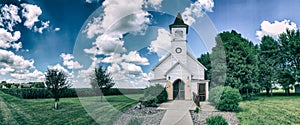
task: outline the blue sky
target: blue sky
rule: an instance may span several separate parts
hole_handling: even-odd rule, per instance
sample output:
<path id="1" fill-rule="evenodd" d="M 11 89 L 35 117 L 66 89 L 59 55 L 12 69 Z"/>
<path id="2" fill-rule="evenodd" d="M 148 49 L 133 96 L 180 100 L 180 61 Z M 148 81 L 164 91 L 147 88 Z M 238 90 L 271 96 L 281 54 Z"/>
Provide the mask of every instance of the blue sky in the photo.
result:
<path id="1" fill-rule="evenodd" d="M 59 69 L 69 74 L 77 84 L 73 86 L 84 87 L 88 84 L 80 84 L 82 83 L 88 83 L 88 77 L 94 67 L 99 64 L 104 65 L 116 78 L 119 87 L 143 87 L 150 75 L 149 73 L 152 66 L 156 64 L 167 52 L 170 43 L 168 41 L 170 36 L 168 26 L 173 22 L 177 12 L 181 12 L 187 24 L 191 25 L 188 37 L 189 49 L 197 59 L 202 53 L 207 53 L 214 44 L 213 39 L 216 34 L 225 31 L 235 30 L 254 43 L 259 44 L 261 36 L 270 35 L 276 38 L 278 34 L 283 33 L 286 28 L 293 29 L 298 29 L 300 18 L 299 9 L 300 3 L 295 0 L 281 1 L 283 0 L 195 0 L 191 1 L 175 0 L 136 0 L 129 2 L 126 0 L 108 0 L 104 2 L 99 0 L 78 0 L 74 1 L 68 0 L 2 0 L 0 4 L 1 9 L 0 24 L 0 80 L 5 80 L 11 82 L 44 81 L 43 73 L 49 68 Z"/>

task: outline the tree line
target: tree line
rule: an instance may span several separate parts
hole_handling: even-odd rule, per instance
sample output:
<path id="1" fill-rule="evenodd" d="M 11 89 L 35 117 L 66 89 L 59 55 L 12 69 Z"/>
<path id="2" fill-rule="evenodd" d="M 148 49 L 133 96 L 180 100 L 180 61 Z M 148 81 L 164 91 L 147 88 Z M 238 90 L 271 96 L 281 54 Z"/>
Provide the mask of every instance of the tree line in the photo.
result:
<path id="1" fill-rule="evenodd" d="M 247 96 L 251 96 L 251 94 L 260 92 L 261 90 L 265 90 L 268 95 L 272 94 L 272 89 L 274 85 L 280 85 L 288 96 L 290 93 L 290 89 L 294 87 L 294 85 L 300 81 L 300 34 L 299 30 L 289 30 L 287 29 L 285 33 L 279 34 L 278 39 L 270 36 L 264 36 L 261 40 L 261 44 L 255 45 L 250 41 L 242 37 L 242 35 L 233 30 L 220 33 L 216 36 L 216 46 L 213 48 L 211 53 L 202 54 L 198 59 L 207 69 L 205 78 L 211 80 L 211 87 L 223 85 L 239 89 L 240 93 Z"/>

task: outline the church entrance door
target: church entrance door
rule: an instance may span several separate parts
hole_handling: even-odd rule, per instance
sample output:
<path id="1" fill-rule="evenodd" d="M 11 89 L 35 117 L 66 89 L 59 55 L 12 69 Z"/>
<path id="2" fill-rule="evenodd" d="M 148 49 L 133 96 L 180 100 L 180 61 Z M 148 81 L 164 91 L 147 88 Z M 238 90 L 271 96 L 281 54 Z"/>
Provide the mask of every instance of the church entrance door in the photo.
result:
<path id="1" fill-rule="evenodd" d="M 185 98 L 184 99 L 185 94 L 184 87 L 184 82 L 181 80 L 176 80 L 173 84 L 173 99 L 176 100 L 174 99 L 179 100 L 184 100 Z"/>

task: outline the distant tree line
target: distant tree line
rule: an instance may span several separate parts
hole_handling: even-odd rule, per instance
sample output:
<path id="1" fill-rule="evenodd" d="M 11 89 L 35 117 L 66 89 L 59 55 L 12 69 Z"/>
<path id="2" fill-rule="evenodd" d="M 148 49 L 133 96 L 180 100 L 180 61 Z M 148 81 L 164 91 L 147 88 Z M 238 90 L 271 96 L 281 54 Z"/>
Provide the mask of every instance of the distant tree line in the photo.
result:
<path id="1" fill-rule="evenodd" d="M 1 81 L 0 86 L 0 88 L 45 88 L 45 83 L 43 82 L 35 82 L 19 83 L 9 83 L 5 81 Z"/>
<path id="2" fill-rule="evenodd" d="M 300 34 L 299 30 L 288 30 L 284 33 L 278 36 L 278 40 L 268 35 L 263 37 L 260 44 L 255 45 L 250 41 L 242 37 L 242 35 L 233 30 L 229 32 L 228 31 L 218 34 L 216 38 L 216 46 L 213 48 L 211 53 L 203 54 L 197 59 L 208 68 L 207 69 L 205 78 L 211 80 L 211 87 L 222 85 L 228 86 L 239 89 L 240 93 L 247 96 L 251 96 L 251 94 L 260 92 L 262 90 L 266 90 L 267 95 L 272 94 L 272 86 L 277 85 L 281 85 L 287 95 L 290 95 L 290 90 L 296 83 L 300 81 Z"/>

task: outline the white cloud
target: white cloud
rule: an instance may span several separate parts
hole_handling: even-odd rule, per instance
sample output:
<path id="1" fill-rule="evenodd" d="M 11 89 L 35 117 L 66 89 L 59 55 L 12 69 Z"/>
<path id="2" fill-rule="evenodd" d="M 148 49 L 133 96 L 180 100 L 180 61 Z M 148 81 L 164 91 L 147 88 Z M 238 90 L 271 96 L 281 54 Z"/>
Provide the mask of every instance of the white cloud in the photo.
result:
<path id="1" fill-rule="evenodd" d="M 17 24 L 22 22 L 22 21 L 19 15 L 18 16 L 18 12 L 19 8 L 17 6 L 10 4 L 9 6 L 5 4 L 1 9 L 1 16 L 0 14 L 1 22 L 0 20 L 1 24 L 0 25 L 5 25 L 9 31 L 13 31 L 13 27 Z"/>
<path id="2" fill-rule="evenodd" d="M 169 31 L 168 31 L 164 29 L 158 29 L 158 34 L 156 40 L 152 41 L 149 48 L 147 48 L 151 51 L 149 52 L 155 52 L 160 57 L 162 57 L 168 53 L 171 47 L 171 41 L 172 39 L 170 34 Z"/>
<path id="3" fill-rule="evenodd" d="M 120 73 L 121 69 L 119 65 L 115 63 L 110 66 L 108 66 L 107 71 L 108 72 L 113 74 L 118 73 Z"/>
<path id="4" fill-rule="evenodd" d="M 18 73 L 23 73 L 31 69 L 35 68 L 33 64 L 34 64 L 34 61 L 32 60 L 25 60 L 22 56 L 16 55 L 13 52 L 5 50 L 0 49 L 0 67 L 4 67 L 5 68 L 1 70 L 7 69 L 5 70 L 8 71 L 12 71 Z M 13 69 L 15 70 L 12 70 Z"/>
<path id="5" fill-rule="evenodd" d="M 126 51 L 126 49 L 122 46 L 124 45 L 124 41 L 121 40 L 122 36 L 121 34 L 104 34 L 99 36 L 98 36 L 95 42 L 93 42 L 93 47 L 89 49 L 84 49 L 84 52 L 89 54 L 100 55 L 112 55 L 116 53 L 122 53 Z"/>
<path id="6" fill-rule="evenodd" d="M 22 14 L 24 18 L 25 16 L 26 20 L 24 23 L 24 27 L 25 26 L 30 29 L 33 29 L 31 28 L 35 25 L 33 24 L 39 21 L 38 17 L 39 19 L 39 17 L 42 13 L 42 11 L 40 7 L 36 5 L 28 4 L 25 3 L 20 5 L 23 7 Z"/>
<path id="7" fill-rule="evenodd" d="M 63 59 L 63 64 L 65 67 L 66 65 L 68 69 L 79 69 L 84 67 L 78 62 L 73 60 L 74 58 L 75 57 L 71 54 L 67 54 L 63 53 L 59 56 Z"/>
<path id="8" fill-rule="evenodd" d="M 11 73 L 11 77 L 15 79 L 11 81 L 18 82 L 27 82 L 32 81 L 43 82 L 45 80 L 45 76 L 44 73 L 37 70 L 35 70 L 32 72 L 27 71 L 26 73 L 22 74 L 15 73 Z"/>
<path id="9" fill-rule="evenodd" d="M 60 31 L 60 27 L 59 29 L 58 27 L 53 30 L 56 32 Z"/>
<path id="10" fill-rule="evenodd" d="M 135 74 L 142 73 L 142 68 L 141 67 L 136 65 L 132 63 L 130 63 L 122 62 L 121 65 L 124 70 L 128 73 L 131 74 Z"/>
<path id="11" fill-rule="evenodd" d="M 15 71 L 15 69 L 13 69 L 10 67 L 6 67 L 4 68 L 0 68 L 0 74 L 3 75 L 10 73 Z"/>
<path id="12" fill-rule="evenodd" d="M 128 62 L 141 65 L 149 65 L 149 62 L 147 58 L 141 57 L 139 53 L 136 51 L 132 51 L 127 55 L 123 55 L 123 59 L 127 62 Z"/>
<path id="13" fill-rule="evenodd" d="M 57 64 L 53 66 L 48 66 L 48 69 L 53 70 L 57 70 L 64 73 L 68 76 L 72 76 L 72 72 L 71 74 L 69 71 L 59 64 Z"/>
<path id="14" fill-rule="evenodd" d="M 0 48 L 2 48 L 6 49 L 11 47 L 17 50 L 18 51 L 21 47 L 22 49 L 22 43 L 20 42 L 17 43 L 16 41 L 18 41 L 20 39 L 21 35 L 20 31 L 15 31 L 13 34 L 2 28 L 0 28 Z"/>
<path id="15" fill-rule="evenodd" d="M 157 10 L 161 7 L 161 4 L 163 0 L 146 0 L 147 4 L 146 2 L 146 6 L 150 5 L 152 7 Z"/>
<path id="16" fill-rule="evenodd" d="M 99 0 L 86 0 L 87 3 L 90 3 L 99 2 Z"/>
<path id="17" fill-rule="evenodd" d="M 261 29 L 258 31 L 256 31 L 257 38 L 261 40 L 263 36 L 264 36 L 268 35 L 273 37 L 277 39 L 279 35 L 286 32 L 286 29 L 292 30 L 296 30 L 298 29 L 296 23 L 290 21 L 285 19 L 286 20 L 280 21 L 275 20 L 273 23 L 268 21 L 263 21 L 261 24 Z"/>
<path id="18" fill-rule="evenodd" d="M 123 60 L 121 56 L 121 54 L 116 53 L 112 55 L 105 58 L 100 61 L 103 63 L 121 63 Z"/>
<path id="19" fill-rule="evenodd" d="M 85 32 L 87 33 L 88 38 L 92 38 L 96 35 L 100 35 L 104 33 L 112 33 L 123 34 L 128 32 L 139 33 L 143 32 L 147 27 L 147 24 L 151 23 L 150 22 L 149 15 L 151 15 L 147 12 L 143 10 L 144 1 L 142 0 L 107 0 L 103 2 L 104 13 L 101 16 L 93 18 L 93 21 L 89 22 L 84 31 Z"/>
<path id="20" fill-rule="evenodd" d="M 50 21 L 45 21 L 47 22 L 41 22 L 42 26 L 39 28 L 36 26 L 34 26 L 34 30 L 35 32 L 39 32 L 41 35 L 43 32 L 43 30 L 47 29 L 49 26 Z"/>
<path id="21" fill-rule="evenodd" d="M 202 17 L 205 12 L 212 12 L 212 8 L 214 7 L 214 1 L 212 0 L 197 0 L 196 2 L 191 4 L 190 7 L 184 9 L 186 10 L 182 13 L 182 14 L 184 22 L 189 25 L 191 25 L 196 21 L 195 17 L 196 18 Z"/>

